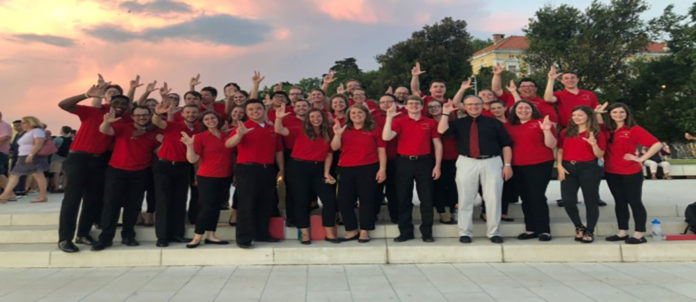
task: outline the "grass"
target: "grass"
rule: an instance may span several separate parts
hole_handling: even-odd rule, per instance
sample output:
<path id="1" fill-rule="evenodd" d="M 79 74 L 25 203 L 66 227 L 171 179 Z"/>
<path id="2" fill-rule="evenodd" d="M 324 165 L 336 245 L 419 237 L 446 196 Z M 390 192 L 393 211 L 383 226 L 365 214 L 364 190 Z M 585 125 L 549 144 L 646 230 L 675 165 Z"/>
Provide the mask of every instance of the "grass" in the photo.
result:
<path id="1" fill-rule="evenodd" d="M 669 159 L 670 164 L 675 165 L 696 165 L 696 159 Z"/>

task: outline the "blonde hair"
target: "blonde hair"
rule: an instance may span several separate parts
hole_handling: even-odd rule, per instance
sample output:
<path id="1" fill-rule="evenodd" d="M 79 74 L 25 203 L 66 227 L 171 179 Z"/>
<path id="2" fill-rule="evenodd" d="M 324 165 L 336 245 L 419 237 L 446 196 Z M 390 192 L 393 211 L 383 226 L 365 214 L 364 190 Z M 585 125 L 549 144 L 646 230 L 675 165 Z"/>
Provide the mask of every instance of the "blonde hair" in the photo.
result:
<path id="1" fill-rule="evenodd" d="M 39 120 L 39 119 L 33 116 L 26 116 L 21 118 L 22 122 L 25 123 L 29 124 L 32 128 L 42 128 L 43 126 L 43 125 Z"/>

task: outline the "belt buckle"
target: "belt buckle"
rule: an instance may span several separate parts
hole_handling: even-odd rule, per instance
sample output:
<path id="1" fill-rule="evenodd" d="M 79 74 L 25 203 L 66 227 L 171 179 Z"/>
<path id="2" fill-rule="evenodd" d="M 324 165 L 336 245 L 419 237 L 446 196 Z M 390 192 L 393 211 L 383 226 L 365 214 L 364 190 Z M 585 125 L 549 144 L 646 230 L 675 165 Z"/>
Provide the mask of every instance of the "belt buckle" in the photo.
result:
<path id="1" fill-rule="evenodd" d="M 572 160 L 569 162 L 573 165 L 575 165 L 577 162 L 578 161 Z"/>
<path id="2" fill-rule="evenodd" d="M 408 159 L 411 160 L 416 160 L 420 157 L 418 156 L 408 156 Z"/>

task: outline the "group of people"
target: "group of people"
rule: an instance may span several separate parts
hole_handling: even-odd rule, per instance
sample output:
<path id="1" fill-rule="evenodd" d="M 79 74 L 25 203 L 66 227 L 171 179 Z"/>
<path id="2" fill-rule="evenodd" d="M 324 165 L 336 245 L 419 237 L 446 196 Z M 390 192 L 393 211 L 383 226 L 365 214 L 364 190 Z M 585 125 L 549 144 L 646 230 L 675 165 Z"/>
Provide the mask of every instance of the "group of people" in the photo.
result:
<path id="1" fill-rule="evenodd" d="M 491 88 L 467 96 L 472 80 L 464 81 L 452 99 L 446 99 L 446 82 L 437 79 L 429 83 L 429 94 L 421 92 L 419 76 L 424 73 L 417 62 L 412 70 L 410 88 L 399 86 L 372 100 L 356 79 L 340 84 L 335 95 L 325 96 L 335 77 L 331 71 L 323 79 L 322 85 L 307 92 L 296 86 L 285 92 L 279 84 L 261 100 L 258 86 L 265 78 L 255 71 L 249 94 L 233 82 L 224 86 L 224 100 L 216 102 L 217 90 L 211 86 L 196 90 L 200 77 L 193 77 L 183 100 L 164 83 L 160 89 L 155 81 L 146 85 L 144 93 L 134 101 L 135 90 L 143 85 L 138 77 L 130 82 L 129 91 L 101 79 L 86 92 L 60 101 L 59 108 L 78 116 L 81 123 L 63 167 L 67 179 L 60 215 L 58 248 L 66 252 L 80 251 L 74 243 L 89 244 L 94 252 L 111 247 L 122 210 L 122 245 L 137 246 L 134 228 L 146 192 L 153 193 L 157 247 L 166 247 L 172 242 L 184 242 L 189 249 L 205 244 L 229 244 L 215 234 L 221 205 L 232 199 L 237 246 L 250 249 L 255 241 L 276 242 L 268 230 L 271 217 L 279 215 L 277 181 L 285 182 L 285 217 L 287 225 L 298 227 L 298 239 L 304 244 L 311 244 L 309 215 L 314 201 L 319 200 L 326 240 L 335 243 L 349 241 L 368 242 L 382 204 L 386 197 L 391 222 L 397 223 L 400 233 L 395 243 L 415 239 L 412 215 L 413 183 L 420 202 L 421 223 L 419 227 L 423 242 L 434 242 L 432 231 L 434 208 L 440 215 L 440 223 L 458 224 L 461 243 L 472 243 L 474 202 L 480 192 L 485 207 L 486 235 L 492 243 L 502 243 L 500 221 L 507 218 L 507 202 L 521 198 L 526 230 L 517 239 L 552 240 L 546 192 L 555 165 L 561 185 L 562 202 L 576 230 L 575 240 L 586 243 L 594 242 L 594 229 L 598 219 L 599 183 L 604 175 L 615 201 L 619 232 L 606 240 L 645 243 L 646 212 L 641 200 L 642 164 L 662 149 L 662 143 L 636 123 L 628 106 L 622 103 L 600 104 L 593 92 L 579 89 L 577 74 L 550 69 L 544 95 L 537 95 L 537 82 L 526 77 L 503 88 L 500 64 L 495 67 Z M 577 206 L 577 190 L 582 189 L 588 219 L 582 223 Z M 35 160 L 36 148 L 19 153 L 18 165 Z M 195 224 L 194 238 L 184 238 L 188 195 L 188 219 Z M 628 235 L 629 207 L 635 221 L 635 233 Z M 102 230 L 96 241 L 89 235 L 94 223 Z M 345 235 L 337 236 L 337 221 L 344 223 Z M 554 82 L 560 78 L 564 90 L 554 91 Z M 32 171 L 16 169 L 10 175 L 22 175 Z M 160 100 L 149 97 L 155 90 L 160 92 Z M 643 146 L 647 149 L 638 157 L 637 147 Z M 230 185 L 235 187 L 234 196 L 230 196 Z M 91 98 L 91 105 L 79 104 Z"/>

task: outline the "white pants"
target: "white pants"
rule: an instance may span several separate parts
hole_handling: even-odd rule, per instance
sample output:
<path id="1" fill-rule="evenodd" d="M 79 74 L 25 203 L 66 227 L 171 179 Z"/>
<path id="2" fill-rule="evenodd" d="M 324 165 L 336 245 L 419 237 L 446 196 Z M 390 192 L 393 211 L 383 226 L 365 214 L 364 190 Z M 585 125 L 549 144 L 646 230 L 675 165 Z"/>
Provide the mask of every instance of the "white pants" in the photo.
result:
<path id="1" fill-rule="evenodd" d="M 647 166 L 652 174 L 656 174 L 659 166 L 663 168 L 663 173 L 668 174 L 670 173 L 670 163 L 666 160 L 659 163 L 649 159 L 644 161 L 644 165 Z"/>
<path id="2" fill-rule="evenodd" d="M 457 187 L 459 199 L 458 212 L 458 220 L 459 236 L 468 236 L 473 237 L 473 211 L 475 199 L 478 193 L 479 182 L 482 187 L 482 196 L 485 202 L 487 217 L 487 237 L 500 236 L 499 227 L 501 215 L 501 202 L 503 182 L 502 173 L 503 162 L 499 156 L 487 159 L 474 159 L 460 155 L 456 162 L 456 166 L 457 170 L 455 180 Z"/>

